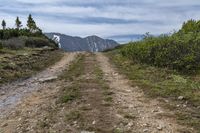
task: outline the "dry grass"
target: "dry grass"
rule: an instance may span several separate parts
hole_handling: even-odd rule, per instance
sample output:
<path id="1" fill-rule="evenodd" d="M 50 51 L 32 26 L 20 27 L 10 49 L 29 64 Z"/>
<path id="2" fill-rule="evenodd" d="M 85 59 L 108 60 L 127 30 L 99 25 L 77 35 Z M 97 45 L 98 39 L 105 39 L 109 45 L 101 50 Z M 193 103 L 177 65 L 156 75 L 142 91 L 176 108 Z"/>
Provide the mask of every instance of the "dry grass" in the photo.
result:
<path id="1" fill-rule="evenodd" d="M 14 50 L 4 49 L 0 50 L 0 74 L 1 72 L 0 79 L 0 84 L 8 82 L 19 79 L 20 78 L 26 78 L 35 73 L 46 68 L 47 67 L 54 64 L 56 62 L 61 59 L 62 55 L 63 55 L 62 52 L 56 50 L 48 49 L 36 49 L 24 48 L 26 49 Z"/>

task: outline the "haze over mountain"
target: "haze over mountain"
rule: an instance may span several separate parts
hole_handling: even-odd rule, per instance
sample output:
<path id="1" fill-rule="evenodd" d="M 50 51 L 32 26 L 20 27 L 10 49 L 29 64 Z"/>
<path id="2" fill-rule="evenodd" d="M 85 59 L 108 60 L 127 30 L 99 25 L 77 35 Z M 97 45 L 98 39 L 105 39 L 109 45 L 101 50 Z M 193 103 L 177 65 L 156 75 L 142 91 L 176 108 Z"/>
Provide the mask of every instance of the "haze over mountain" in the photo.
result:
<path id="1" fill-rule="evenodd" d="M 93 35 L 94 36 L 90 36 L 83 38 L 79 37 L 75 37 L 63 34 L 57 33 L 45 33 L 47 37 L 49 37 L 51 39 L 58 41 L 58 42 L 60 45 L 60 47 L 66 51 L 86 51 L 95 52 L 104 51 L 104 50 L 113 48 L 119 45 L 116 41 L 108 39 L 103 39 L 97 36 Z"/>

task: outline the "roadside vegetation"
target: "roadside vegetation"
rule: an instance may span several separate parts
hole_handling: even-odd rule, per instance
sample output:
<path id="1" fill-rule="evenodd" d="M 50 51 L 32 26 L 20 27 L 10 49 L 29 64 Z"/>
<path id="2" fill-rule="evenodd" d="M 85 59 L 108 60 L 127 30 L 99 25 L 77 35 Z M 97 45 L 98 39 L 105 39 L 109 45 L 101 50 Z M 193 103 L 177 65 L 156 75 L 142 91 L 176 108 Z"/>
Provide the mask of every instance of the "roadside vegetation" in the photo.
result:
<path id="1" fill-rule="evenodd" d="M 145 38 L 141 41 L 136 42 L 132 42 L 125 46 L 121 49 L 121 54 L 126 57 L 127 57 L 135 62 L 140 63 L 146 64 L 158 67 L 167 68 L 172 70 L 176 70 L 185 74 L 186 73 L 195 73 L 199 71 L 200 67 L 200 53 L 199 55 L 200 47 L 200 21 L 190 20 L 189 21 L 183 24 L 182 29 L 175 33 L 168 35 L 161 35 L 157 37 L 152 36 L 148 34 L 143 37 Z"/>
<path id="2" fill-rule="evenodd" d="M 8 49 L 0 50 L 0 84 L 8 82 L 22 78 L 26 78 L 37 72 L 46 68 L 58 61 L 62 56 L 63 55 L 62 52 L 53 50 L 49 48 L 50 49 L 34 48 L 23 48 L 25 49 L 16 50 L 12 50 Z"/>
<path id="3" fill-rule="evenodd" d="M 162 100 L 164 106 L 176 112 L 177 120 L 182 124 L 192 127 L 198 131 L 200 131 L 200 126 L 199 128 L 200 120 L 200 84 L 199 80 L 200 60 L 200 21 L 190 20 L 188 22 L 184 23 L 181 30 L 173 34 L 169 35 L 163 35 L 156 37 L 150 35 L 146 35 L 143 40 L 136 42 L 132 42 L 126 45 L 118 47 L 114 50 L 107 52 L 107 54 L 118 69 L 129 78 L 132 82 L 133 86 L 137 86 L 143 89 L 144 93 L 153 98 L 158 98 Z"/>
<path id="4" fill-rule="evenodd" d="M 53 41 L 49 39 L 43 34 L 41 29 L 36 25 L 36 23 L 30 14 L 28 17 L 27 23 L 27 27 L 23 28 L 22 27 L 22 22 L 21 22 L 19 17 L 16 18 L 15 23 L 16 28 L 7 28 L 6 21 L 7 20 L 3 20 L 1 24 L 2 25 L 2 29 L 0 31 L 0 74 L 1 72 L 0 79 L 0 84 L 15 80 L 21 78 L 27 77 L 36 72 L 45 68 L 54 63 L 62 57 L 62 53 L 57 50 L 58 49 L 58 45 Z"/>

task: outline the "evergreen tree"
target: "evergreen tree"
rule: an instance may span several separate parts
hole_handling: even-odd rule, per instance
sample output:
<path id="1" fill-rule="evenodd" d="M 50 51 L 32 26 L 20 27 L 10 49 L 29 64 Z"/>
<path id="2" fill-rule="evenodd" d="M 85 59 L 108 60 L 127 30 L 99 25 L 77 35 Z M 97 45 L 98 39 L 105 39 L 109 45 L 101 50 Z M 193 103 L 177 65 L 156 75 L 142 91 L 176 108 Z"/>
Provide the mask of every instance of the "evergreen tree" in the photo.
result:
<path id="1" fill-rule="evenodd" d="M 19 17 L 17 17 L 15 22 L 16 24 L 16 28 L 18 29 L 23 26 L 21 25 L 22 23 L 19 19 Z"/>
<path id="2" fill-rule="evenodd" d="M 4 30 L 6 29 L 6 23 L 4 19 L 2 22 L 3 31 Z"/>
<path id="3" fill-rule="evenodd" d="M 37 27 L 35 21 L 33 19 L 31 14 L 29 14 L 27 22 L 27 27 L 31 30 L 35 30 Z"/>

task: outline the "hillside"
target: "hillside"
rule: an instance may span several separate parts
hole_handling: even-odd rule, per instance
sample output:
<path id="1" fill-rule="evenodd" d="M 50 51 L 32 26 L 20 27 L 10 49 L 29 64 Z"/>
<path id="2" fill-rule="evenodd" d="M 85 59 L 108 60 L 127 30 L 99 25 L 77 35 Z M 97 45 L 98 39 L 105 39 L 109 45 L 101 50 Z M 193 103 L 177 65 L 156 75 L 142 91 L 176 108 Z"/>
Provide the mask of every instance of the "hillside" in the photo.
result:
<path id="1" fill-rule="evenodd" d="M 97 36 L 89 36 L 85 38 L 78 37 L 74 37 L 62 34 L 56 33 L 45 33 L 45 35 L 51 39 L 55 38 L 54 37 L 54 35 L 58 36 L 60 41 L 61 47 L 63 50 L 72 52 L 75 51 L 84 51 L 97 52 L 102 51 L 113 48 L 119 45 L 118 43 L 113 40 L 105 39 L 103 39 Z"/>
<path id="2" fill-rule="evenodd" d="M 15 28 L 5 28 L 0 30 L 0 80 L 0 84 L 11 82 L 24 78 L 27 78 L 36 73 L 40 71 L 53 64 L 62 57 L 62 52 L 58 51 L 57 44 L 51 40 L 47 38 L 37 26 L 30 14 L 28 19 L 33 20 L 29 22 L 31 26 L 29 27 L 24 28 L 20 28 L 20 24 Z M 17 16 L 18 23 L 22 23 L 21 22 Z"/>

